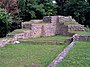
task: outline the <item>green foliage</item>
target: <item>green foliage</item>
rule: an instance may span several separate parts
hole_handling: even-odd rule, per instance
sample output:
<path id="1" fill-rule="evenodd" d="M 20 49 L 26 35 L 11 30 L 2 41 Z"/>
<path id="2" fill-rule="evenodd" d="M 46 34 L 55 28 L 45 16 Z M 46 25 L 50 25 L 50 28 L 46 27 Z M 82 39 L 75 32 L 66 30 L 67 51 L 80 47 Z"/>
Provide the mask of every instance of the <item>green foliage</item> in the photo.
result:
<path id="1" fill-rule="evenodd" d="M 48 3 L 48 2 L 44 4 L 44 8 L 47 16 L 56 15 L 57 11 L 57 9 L 56 11 L 57 6 L 51 2 Z"/>
<path id="2" fill-rule="evenodd" d="M 5 9 L 1 9 L 0 7 L 0 37 L 2 37 L 6 36 L 6 34 L 10 31 L 10 27 L 12 22 L 12 16 L 11 18 L 10 14 L 7 13 Z"/>
<path id="3" fill-rule="evenodd" d="M 82 24 L 84 23 L 86 19 L 85 18 L 86 13 L 89 11 L 90 7 L 88 3 L 83 0 L 72 0 L 74 1 L 70 0 L 68 1 L 66 1 L 64 5 L 63 10 L 65 11 L 65 15 L 70 15 L 74 18 L 77 19 L 75 20 Z"/>
<path id="4" fill-rule="evenodd" d="M 60 15 L 63 15 L 68 16 L 68 15 L 73 17 L 75 20 L 81 24 L 85 24 L 83 25 L 88 26 L 90 27 L 90 18 L 89 20 L 90 14 L 90 4 L 89 0 L 85 1 L 86 0 L 56 0 L 57 4 L 59 7 L 57 11 L 59 12 L 56 12 Z"/>
<path id="5" fill-rule="evenodd" d="M 30 20 L 32 18 L 36 18 L 37 16 L 35 15 L 39 14 L 40 16 L 43 15 L 44 11 L 45 12 L 43 8 L 44 6 L 41 4 L 37 4 L 39 3 L 35 0 L 28 1 L 26 0 L 18 0 L 19 4 L 19 9 L 21 10 L 20 15 L 20 17 L 24 20 Z"/>
<path id="6" fill-rule="evenodd" d="M 18 0 L 19 4 L 19 9 L 21 10 L 20 15 L 21 16 L 23 20 L 37 19 L 41 19 L 43 16 L 48 15 L 55 15 L 56 14 L 56 10 L 54 9 L 58 8 L 54 5 L 56 4 L 54 4 L 49 0 L 42 0 L 44 1 L 40 0 L 30 0 L 32 1 L 26 0 Z"/>

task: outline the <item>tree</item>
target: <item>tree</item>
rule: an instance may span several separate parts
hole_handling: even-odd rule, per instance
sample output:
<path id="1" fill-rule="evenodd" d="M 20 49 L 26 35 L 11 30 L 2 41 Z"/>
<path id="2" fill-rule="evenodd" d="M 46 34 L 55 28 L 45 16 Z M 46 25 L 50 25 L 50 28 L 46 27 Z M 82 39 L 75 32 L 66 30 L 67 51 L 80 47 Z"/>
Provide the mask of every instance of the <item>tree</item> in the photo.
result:
<path id="1" fill-rule="evenodd" d="M 1 0 L 1 4 L 0 2 L 1 7 L 7 10 L 7 12 L 12 13 L 10 14 L 14 16 L 19 13 L 18 7 L 17 0 Z"/>
<path id="2" fill-rule="evenodd" d="M 36 18 L 37 16 L 36 17 L 37 13 L 41 16 L 45 13 L 44 9 L 42 8 L 44 7 L 43 4 L 38 4 L 37 0 L 18 0 L 19 6 L 20 11 L 21 10 L 19 14 L 21 18 L 25 21 L 27 21 L 31 19 L 32 18 Z"/>
<path id="3" fill-rule="evenodd" d="M 63 15 L 64 14 L 63 7 L 66 0 L 54 0 L 58 3 L 57 4 L 59 7 L 57 11 L 59 15 Z"/>
<path id="4" fill-rule="evenodd" d="M 45 14 L 46 16 L 50 16 L 58 14 L 57 13 L 57 6 L 51 2 L 48 3 L 48 2 L 44 4 Z"/>
<path id="5" fill-rule="evenodd" d="M 5 37 L 8 32 L 10 31 L 12 22 L 12 18 L 9 13 L 7 13 L 5 9 L 1 9 L 0 7 L 0 37 Z"/>
<path id="6" fill-rule="evenodd" d="M 63 15 L 71 15 L 74 19 L 75 17 L 76 21 L 82 24 L 84 24 L 86 20 L 85 17 L 86 13 L 89 11 L 90 7 L 88 3 L 86 2 L 84 1 L 86 0 L 75 0 L 71 1 L 73 0 L 69 0 L 65 2 L 64 7 L 63 6 L 64 12 L 65 14 Z"/>
<path id="7" fill-rule="evenodd" d="M 54 5 L 51 0 L 18 0 L 19 4 L 19 9 L 21 10 L 20 14 L 21 18 L 25 21 L 32 19 L 40 19 L 44 17 L 42 16 L 51 15 L 55 15 L 56 13 L 55 9 L 56 9 L 55 3 Z M 55 12 L 54 13 L 54 11 L 55 11 Z"/>

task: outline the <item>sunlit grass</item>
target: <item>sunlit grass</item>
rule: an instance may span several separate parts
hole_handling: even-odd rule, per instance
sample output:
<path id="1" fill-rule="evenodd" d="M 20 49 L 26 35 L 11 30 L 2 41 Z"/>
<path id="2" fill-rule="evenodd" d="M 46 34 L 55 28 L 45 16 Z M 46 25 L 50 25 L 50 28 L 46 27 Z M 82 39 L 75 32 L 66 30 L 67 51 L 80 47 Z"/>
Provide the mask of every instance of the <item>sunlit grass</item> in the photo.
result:
<path id="1" fill-rule="evenodd" d="M 33 44 L 27 43 L 22 43 L 18 44 L 10 44 L 2 48 L 0 48 L 0 67 L 25 67 L 26 64 L 28 67 L 30 67 L 32 63 L 37 64 L 41 67 L 47 67 L 47 65 L 51 63 L 54 58 L 55 60 L 55 57 L 67 46 L 65 45 L 55 45 L 41 44 L 33 43 L 35 44 L 31 43 Z"/>
<path id="2" fill-rule="evenodd" d="M 73 31 L 70 33 L 75 33 L 81 35 L 90 35 L 90 31 Z"/>
<path id="3" fill-rule="evenodd" d="M 59 35 L 55 36 L 50 36 L 44 37 L 32 38 L 28 38 L 23 40 L 48 40 L 46 41 L 51 40 L 62 41 L 66 41 L 64 40 L 70 37 L 71 36 L 66 36 Z"/>
<path id="4" fill-rule="evenodd" d="M 31 30 L 28 28 L 25 28 L 21 29 L 17 29 L 7 34 L 18 34 L 23 33 L 23 31 L 27 30 Z"/>
<path id="5" fill-rule="evenodd" d="M 76 42 L 76 46 L 75 44 L 74 46 L 71 50 L 67 55 L 63 61 L 59 64 L 58 63 L 57 67 L 90 67 L 90 42 L 85 42 L 79 41 L 81 42 Z"/>
<path id="6" fill-rule="evenodd" d="M 29 21 L 31 22 L 24 22 L 21 24 L 47 24 L 47 22 L 33 22 Z"/>

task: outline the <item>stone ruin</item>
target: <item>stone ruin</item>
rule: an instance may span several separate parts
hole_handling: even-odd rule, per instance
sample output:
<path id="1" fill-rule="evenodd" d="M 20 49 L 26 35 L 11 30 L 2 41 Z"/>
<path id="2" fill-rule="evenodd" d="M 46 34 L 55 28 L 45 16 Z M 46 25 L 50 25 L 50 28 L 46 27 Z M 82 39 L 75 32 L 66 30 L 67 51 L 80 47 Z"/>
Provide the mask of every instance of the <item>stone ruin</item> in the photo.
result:
<path id="1" fill-rule="evenodd" d="M 58 16 L 51 16 L 50 18 L 46 17 L 43 18 L 43 22 L 47 22 L 48 23 L 45 23 L 41 24 L 43 23 L 39 24 L 30 23 L 28 24 L 29 23 L 25 24 L 23 22 L 23 26 L 22 24 L 23 28 L 30 28 L 31 30 L 31 34 L 30 32 L 31 36 L 29 37 L 37 37 L 48 36 L 52 36 L 60 34 L 67 35 L 68 33 L 68 26 L 64 25 L 63 23 L 59 23 L 59 22 L 58 18 L 59 20 Z M 47 21 L 47 20 L 48 20 L 49 21 Z M 63 31 L 62 32 L 62 30 L 63 30 Z"/>
<path id="2" fill-rule="evenodd" d="M 32 32 L 31 35 L 31 37 L 35 37 L 46 36 L 61 35 L 69 35 L 70 33 L 70 31 L 83 31 L 84 30 L 84 26 L 79 24 L 73 19 L 72 18 L 71 16 L 66 17 L 64 16 L 46 16 L 42 19 L 44 20 L 32 20 L 35 21 L 41 21 L 45 23 L 40 23 L 36 22 L 36 23 L 39 23 L 37 24 L 36 25 L 34 21 L 33 23 L 23 23 L 22 26 L 24 28 L 30 28 Z M 65 24 L 66 21 L 66 23 L 70 22 L 70 24 L 66 25 L 68 24 Z M 30 22 L 32 22 L 31 20 Z"/>
<path id="3" fill-rule="evenodd" d="M 72 35 L 76 33 L 70 33 L 70 31 L 84 31 L 84 26 L 77 23 L 76 23 L 74 19 L 73 20 L 71 16 L 63 17 L 65 16 L 46 16 L 41 20 L 32 20 L 33 23 L 30 22 L 32 21 L 25 23 L 27 22 L 23 22 L 22 24 L 22 28 L 29 28 L 26 30 L 22 29 L 22 32 L 18 34 L 9 34 L 6 36 L 10 38 L 8 40 L 6 37 L 6 40 L 0 40 L 0 46 L 2 47 L 6 44 L 10 43 L 14 43 L 14 42 L 19 40 L 20 39 L 29 38 L 42 37 L 47 36 L 62 35 Z M 72 22 L 69 24 L 65 24 L 68 22 Z M 86 40 L 90 39 L 90 37 L 87 39 Z"/>

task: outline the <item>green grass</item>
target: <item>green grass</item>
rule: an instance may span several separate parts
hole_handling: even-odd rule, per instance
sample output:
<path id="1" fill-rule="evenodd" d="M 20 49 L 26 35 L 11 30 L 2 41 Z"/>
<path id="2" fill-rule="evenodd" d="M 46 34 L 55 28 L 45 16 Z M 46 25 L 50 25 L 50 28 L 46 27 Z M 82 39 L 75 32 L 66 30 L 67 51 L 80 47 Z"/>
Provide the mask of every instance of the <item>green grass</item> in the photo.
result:
<path id="1" fill-rule="evenodd" d="M 9 33 L 10 34 L 19 34 L 23 32 L 18 32 L 14 31 Z"/>
<path id="2" fill-rule="evenodd" d="M 77 42 L 75 46 L 74 44 L 74 46 L 70 51 L 65 58 L 61 63 L 56 66 L 59 67 L 90 67 L 90 42 L 85 42 L 79 41 L 81 42 Z"/>
<path id="3" fill-rule="evenodd" d="M 65 25 L 80 25 L 76 22 L 75 22 L 69 21 L 71 22 L 64 22 Z"/>
<path id="4" fill-rule="evenodd" d="M 23 22 L 25 23 L 21 23 L 24 24 L 47 24 L 47 22 Z"/>
<path id="5" fill-rule="evenodd" d="M 8 37 L 2 37 L 4 38 L 0 38 L 0 40 L 6 39 Z"/>
<path id="6" fill-rule="evenodd" d="M 76 33 L 82 35 L 90 35 L 90 31 L 73 31 L 70 33 Z"/>
<path id="7" fill-rule="evenodd" d="M 30 67 L 32 63 L 39 64 L 39 67 L 47 67 L 47 65 L 51 63 L 53 60 L 54 59 L 55 59 L 60 52 L 67 46 L 65 45 L 53 45 L 43 44 L 39 44 L 35 43 L 37 44 L 33 43 L 35 44 L 25 43 L 22 43 L 18 44 L 10 44 L 2 48 L 0 48 L 0 67 L 25 67 L 26 64 L 28 67 Z"/>
<path id="8" fill-rule="evenodd" d="M 31 30 L 29 28 L 25 28 L 23 29 L 17 29 L 9 33 L 10 34 L 18 34 L 23 33 L 24 30 Z"/>
<path id="9" fill-rule="evenodd" d="M 28 38 L 23 40 L 53 40 L 62 41 L 66 41 L 64 40 L 70 37 L 71 36 L 67 36 L 58 35 L 56 36 L 52 36 L 44 37 L 32 38 Z"/>
<path id="10" fill-rule="evenodd" d="M 4 39 L 5 38 L 0 38 L 0 40 Z"/>

